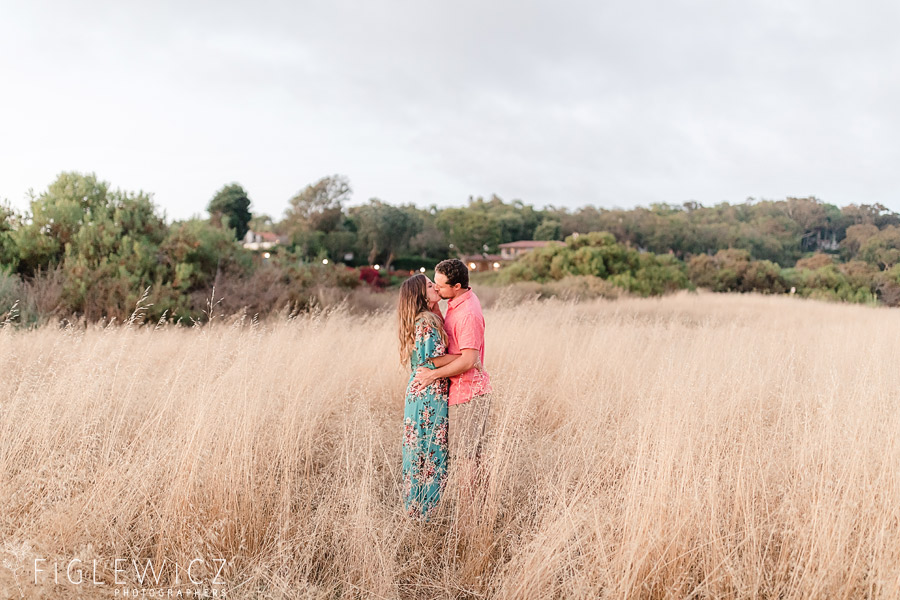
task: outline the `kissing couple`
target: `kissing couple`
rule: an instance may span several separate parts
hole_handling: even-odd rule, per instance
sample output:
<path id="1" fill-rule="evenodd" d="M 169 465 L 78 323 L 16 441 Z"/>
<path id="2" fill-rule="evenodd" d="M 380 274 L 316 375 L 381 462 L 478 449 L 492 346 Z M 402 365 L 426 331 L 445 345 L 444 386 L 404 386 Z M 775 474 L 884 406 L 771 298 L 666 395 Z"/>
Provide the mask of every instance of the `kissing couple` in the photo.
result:
<path id="1" fill-rule="evenodd" d="M 480 302 L 469 284 L 469 271 L 460 259 L 448 259 L 437 264 L 433 282 L 423 274 L 413 275 L 402 284 L 398 301 L 400 361 L 411 370 L 405 398 L 402 467 L 404 505 L 408 516 L 427 520 L 429 513 L 438 503 L 447 484 L 451 460 L 460 477 L 461 486 L 471 494 L 484 450 L 492 392 L 489 374 L 484 369 L 484 343 L 485 323 Z M 443 299 L 448 301 L 446 315 L 442 315 L 438 303 Z"/>

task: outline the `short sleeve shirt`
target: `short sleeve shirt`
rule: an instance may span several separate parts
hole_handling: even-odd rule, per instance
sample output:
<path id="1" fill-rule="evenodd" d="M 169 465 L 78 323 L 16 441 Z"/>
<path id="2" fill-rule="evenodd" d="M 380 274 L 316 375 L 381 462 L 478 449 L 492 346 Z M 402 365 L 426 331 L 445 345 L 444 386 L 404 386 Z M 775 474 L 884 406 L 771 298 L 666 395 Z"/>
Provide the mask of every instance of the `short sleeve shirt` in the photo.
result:
<path id="1" fill-rule="evenodd" d="M 474 292 L 470 288 L 467 292 L 449 301 L 447 312 L 444 320 L 448 341 L 447 353 L 452 354 L 460 354 L 463 349 L 478 349 L 482 366 L 484 365 L 485 347 L 484 339 L 485 323 L 480 302 Z M 485 371 L 474 368 L 450 378 L 449 406 L 468 402 L 475 396 L 486 394 L 492 391 L 489 374 Z"/>

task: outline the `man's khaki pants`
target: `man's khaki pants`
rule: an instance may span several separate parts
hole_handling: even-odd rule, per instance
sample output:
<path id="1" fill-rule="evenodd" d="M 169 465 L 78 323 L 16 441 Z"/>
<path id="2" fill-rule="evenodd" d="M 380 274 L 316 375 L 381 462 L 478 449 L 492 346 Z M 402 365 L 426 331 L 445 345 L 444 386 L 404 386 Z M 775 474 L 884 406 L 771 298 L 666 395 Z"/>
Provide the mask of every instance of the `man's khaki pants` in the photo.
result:
<path id="1" fill-rule="evenodd" d="M 479 396 L 475 396 L 468 402 L 449 406 L 449 420 L 448 439 L 451 461 L 455 458 L 480 459 L 485 450 L 488 432 L 488 423 L 491 400 L 491 393 Z"/>

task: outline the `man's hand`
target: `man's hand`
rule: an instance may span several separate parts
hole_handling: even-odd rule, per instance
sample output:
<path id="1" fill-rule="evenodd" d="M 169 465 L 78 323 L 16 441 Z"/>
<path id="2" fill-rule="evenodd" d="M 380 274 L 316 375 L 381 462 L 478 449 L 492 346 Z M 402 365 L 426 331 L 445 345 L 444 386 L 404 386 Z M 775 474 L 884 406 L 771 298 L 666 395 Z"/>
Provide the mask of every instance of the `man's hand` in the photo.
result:
<path id="1" fill-rule="evenodd" d="M 417 391 L 430 385 L 437 379 L 433 374 L 434 370 L 424 367 L 419 367 L 413 380 L 413 389 Z"/>
<path id="2" fill-rule="evenodd" d="M 461 355 L 450 363 L 436 369 L 430 369 L 426 367 L 419 367 L 413 379 L 412 391 L 417 391 L 430 385 L 440 378 L 452 377 L 474 368 L 479 371 L 479 373 L 483 372 L 483 366 L 480 361 L 478 351 L 474 349 L 463 349 Z"/>

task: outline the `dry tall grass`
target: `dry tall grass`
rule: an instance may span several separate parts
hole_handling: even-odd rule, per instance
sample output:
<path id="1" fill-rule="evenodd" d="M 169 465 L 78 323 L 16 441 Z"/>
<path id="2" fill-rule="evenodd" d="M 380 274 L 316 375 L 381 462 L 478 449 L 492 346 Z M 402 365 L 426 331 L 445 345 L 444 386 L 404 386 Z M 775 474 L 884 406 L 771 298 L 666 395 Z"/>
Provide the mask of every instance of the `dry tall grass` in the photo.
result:
<path id="1" fill-rule="evenodd" d="M 453 500 L 433 525 L 411 522 L 403 515 L 399 484 L 403 373 L 397 363 L 393 315 L 353 316 L 341 312 L 258 324 L 218 322 L 204 328 L 0 331 L 0 594 L 12 598 L 113 596 L 115 585 L 67 584 L 64 570 L 74 557 L 83 560 L 89 582 L 91 560 L 98 560 L 98 581 L 114 581 L 112 557 L 177 562 L 207 558 L 192 574 L 209 582 L 212 557 L 225 557 L 228 597 L 517 598 L 897 598 L 900 589 L 900 313 L 891 310 L 752 296 L 681 295 L 663 299 L 567 304 L 553 301 L 496 307 L 488 311 L 487 360 L 496 387 L 490 484 L 475 523 L 460 527 Z M 60 582 L 31 583 L 34 557 L 60 562 Z M 160 586 L 174 586 L 168 569 Z M 134 571 L 120 575 L 134 585 Z"/>

